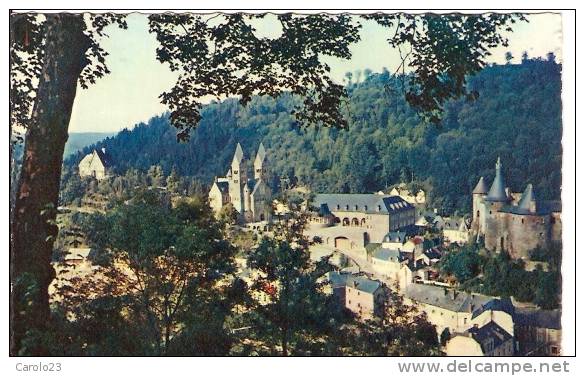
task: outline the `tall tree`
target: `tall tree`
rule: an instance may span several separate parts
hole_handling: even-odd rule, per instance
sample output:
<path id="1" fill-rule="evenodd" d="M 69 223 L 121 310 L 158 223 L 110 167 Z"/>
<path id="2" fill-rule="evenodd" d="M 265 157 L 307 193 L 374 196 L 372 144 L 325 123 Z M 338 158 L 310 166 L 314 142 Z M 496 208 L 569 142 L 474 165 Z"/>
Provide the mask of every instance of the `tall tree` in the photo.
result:
<path id="1" fill-rule="evenodd" d="M 263 238 L 257 249 L 251 252 L 248 258 L 248 266 L 258 272 L 251 288 L 255 296 L 261 295 L 267 298 L 265 302 L 257 302 L 253 307 L 252 315 L 256 317 L 252 323 L 258 338 L 272 348 L 273 353 L 285 356 L 293 354 L 300 355 L 316 355 L 337 351 L 328 347 L 331 337 L 338 333 L 343 322 L 343 317 L 332 296 L 325 294 L 324 289 L 326 285 L 325 274 L 332 269 L 326 258 L 316 262 L 310 260 L 308 248 L 310 242 L 303 233 L 307 218 L 293 203 L 288 204 L 294 209 L 290 217 L 279 222 L 274 231 L 274 238 Z"/>
<path id="2" fill-rule="evenodd" d="M 68 136 L 68 127 L 78 82 L 83 86 L 105 73 L 104 51 L 100 49 L 95 39 L 87 34 L 88 30 L 83 15 L 64 14 L 45 14 L 46 21 L 40 24 L 35 15 L 12 15 L 11 20 L 11 64 L 13 68 L 11 98 L 14 103 L 12 125 L 26 126 L 25 149 L 13 216 L 11 259 L 11 281 L 12 285 L 11 306 L 11 353 L 15 355 L 21 351 L 31 354 L 43 355 L 43 350 L 32 344 L 30 348 L 23 349 L 20 344 L 26 332 L 42 331 L 50 316 L 48 301 L 48 285 L 54 277 L 54 271 L 50 263 L 53 245 L 58 229 L 55 222 L 64 147 Z M 117 17 L 93 17 L 91 28 L 97 36 L 101 36 L 106 25 L 114 21 Z M 33 85 L 38 77 L 38 87 Z"/>
<path id="3" fill-rule="evenodd" d="M 142 336 L 136 340 L 142 344 L 134 355 L 225 355 L 230 347 L 230 338 L 223 328 L 224 320 L 237 300 L 237 284 L 230 284 L 230 277 L 234 271 L 234 249 L 224 238 L 223 225 L 215 221 L 210 209 L 205 202 L 180 201 L 174 209 L 161 204 L 156 192 L 147 191 L 134 197 L 131 204 L 120 206 L 106 214 L 95 214 L 86 221 L 83 227 L 93 249 L 108 261 L 93 269 L 91 273 L 83 278 L 66 278 L 60 291 L 61 304 L 70 317 L 93 323 L 100 332 L 110 324 L 106 321 L 100 321 L 91 308 L 111 298 L 112 307 L 136 327 L 141 327 Z M 101 343 L 85 338 L 106 354 L 111 354 Z"/>

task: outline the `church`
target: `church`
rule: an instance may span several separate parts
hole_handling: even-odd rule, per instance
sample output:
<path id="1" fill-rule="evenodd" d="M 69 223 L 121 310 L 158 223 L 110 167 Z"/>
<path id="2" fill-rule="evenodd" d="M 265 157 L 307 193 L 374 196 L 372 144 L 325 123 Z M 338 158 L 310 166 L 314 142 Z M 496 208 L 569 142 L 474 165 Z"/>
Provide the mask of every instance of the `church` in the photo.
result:
<path id="1" fill-rule="evenodd" d="M 269 184 L 269 163 L 264 145 L 261 142 L 252 165 L 245 156 L 240 144 L 238 143 L 229 169 L 225 177 L 216 177 L 210 190 L 209 195 L 210 206 L 217 215 L 225 205 L 231 204 L 240 215 L 241 220 L 247 223 L 271 220 L 272 208 L 271 198 L 272 194 Z M 250 175 L 249 167 L 253 167 L 253 171 Z"/>
<path id="2" fill-rule="evenodd" d="M 111 168 L 112 164 L 108 155 L 105 148 L 100 149 L 94 149 L 91 153 L 86 155 L 80 162 L 78 166 L 79 175 L 82 177 L 92 177 L 98 180 L 102 180 L 107 178 L 111 176 L 112 174 Z"/>
<path id="3" fill-rule="evenodd" d="M 513 193 L 506 186 L 502 164 L 498 158 L 496 165 L 495 177 L 489 189 L 483 177 L 481 177 L 472 193 L 473 199 L 473 211 L 472 232 L 478 238 L 483 238 L 487 249 L 496 251 L 505 250 L 514 258 L 528 258 L 530 251 L 538 247 L 547 247 L 552 242 L 561 241 L 561 206 L 559 201 L 538 201 L 532 184 L 528 184 L 523 193 Z"/>

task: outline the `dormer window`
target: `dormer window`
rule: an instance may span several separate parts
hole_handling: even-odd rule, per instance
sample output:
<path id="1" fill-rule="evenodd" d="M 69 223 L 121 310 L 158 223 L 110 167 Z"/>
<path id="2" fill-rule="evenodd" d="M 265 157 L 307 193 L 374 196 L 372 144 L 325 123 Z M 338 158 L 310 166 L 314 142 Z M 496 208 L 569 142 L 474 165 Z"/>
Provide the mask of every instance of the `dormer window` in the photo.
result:
<path id="1" fill-rule="evenodd" d="M 355 205 L 355 209 L 357 212 L 358 208 L 358 205 Z"/>
<path id="2" fill-rule="evenodd" d="M 345 206 L 346 210 L 349 210 L 349 205 L 347 205 Z"/>
<path id="3" fill-rule="evenodd" d="M 336 205 L 336 209 L 339 210 L 340 209 L 340 205 L 338 205 L 340 204 Z"/>
<path id="4" fill-rule="evenodd" d="M 378 204 L 377 209 L 378 212 L 381 211 L 381 205 L 379 205 Z"/>
<path id="5" fill-rule="evenodd" d="M 364 207 L 364 211 L 367 211 L 368 210 L 368 206 L 366 204 Z"/>

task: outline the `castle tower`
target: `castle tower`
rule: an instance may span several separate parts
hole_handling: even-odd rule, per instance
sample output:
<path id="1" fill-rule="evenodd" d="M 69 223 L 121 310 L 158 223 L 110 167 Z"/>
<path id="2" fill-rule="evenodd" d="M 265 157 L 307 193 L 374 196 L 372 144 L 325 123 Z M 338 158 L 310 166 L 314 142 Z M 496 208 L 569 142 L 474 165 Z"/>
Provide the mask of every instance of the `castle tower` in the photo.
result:
<path id="1" fill-rule="evenodd" d="M 472 231 L 475 233 L 479 233 L 482 228 L 482 216 L 481 214 L 482 210 L 482 206 L 484 202 L 486 195 L 487 197 L 488 189 L 487 185 L 482 175 L 479 180 L 477 184 L 472 192 L 472 205 L 473 209 L 472 220 Z"/>
<path id="2" fill-rule="evenodd" d="M 501 250 L 507 247 L 508 240 L 499 217 L 498 212 L 509 202 L 509 198 L 506 192 L 506 186 L 499 156 L 496 165 L 496 172 L 494 180 L 485 199 L 485 219 L 483 219 L 484 224 L 485 244 L 486 248 L 490 249 Z"/>
<path id="3" fill-rule="evenodd" d="M 263 143 L 260 143 L 254 162 L 254 179 L 258 181 L 261 179 L 267 182 L 267 177 L 268 161 L 266 157 L 266 152 Z"/>
<path id="4" fill-rule="evenodd" d="M 536 213 L 537 209 L 536 200 L 532 184 L 528 184 L 518 204 L 518 208 L 522 211 L 525 211 L 529 213 Z"/>
<path id="5" fill-rule="evenodd" d="M 247 165 L 241 145 L 238 142 L 236 149 L 231 165 L 229 175 L 229 190 L 230 200 L 235 209 L 240 213 L 244 215 L 245 208 L 245 204 L 243 188 L 247 181 Z"/>

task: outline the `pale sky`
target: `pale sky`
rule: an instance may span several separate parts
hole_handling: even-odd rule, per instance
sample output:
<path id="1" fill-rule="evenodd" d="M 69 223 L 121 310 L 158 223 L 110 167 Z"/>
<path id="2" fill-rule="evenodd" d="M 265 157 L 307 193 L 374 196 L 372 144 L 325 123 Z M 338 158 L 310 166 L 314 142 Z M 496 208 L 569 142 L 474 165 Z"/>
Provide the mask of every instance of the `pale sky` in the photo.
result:
<path id="1" fill-rule="evenodd" d="M 109 29 L 110 37 L 102 41 L 102 46 L 110 54 L 106 58 L 106 62 L 111 72 L 86 90 L 78 89 L 74 105 L 69 132 L 110 132 L 132 127 L 137 123 L 144 121 L 167 110 L 157 98 L 162 92 L 171 88 L 177 76 L 155 59 L 157 43 L 153 34 L 148 33 L 147 15 L 134 13 L 127 17 L 128 30 L 113 28 Z M 514 32 L 509 34 L 510 46 L 495 48 L 489 62 L 504 63 L 504 53 L 510 50 L 518 63 L 523 51 L 527 51 L 530 57 L 544 56 L 549 52 L 554 52 L 558 60 L 561 60 L 562 34 L 561 16 L 557 14 L 545 13 L 529 15 L 529 23 L 516 24 Z M 398 52 L 390 48 L 386 41 L 388 30 L 368 21 L 361 30 L 361 41 L 352 47 L 352 60 L 331 59 L 327 60 L 331 67 L 331 74 L 336 81 L 341 82 L 346 72 L 369 68 L 374 72 L 381 72 L 385 66 L 392 72 L 397 68 L 399 60 Z M 272 22 L 266 21 L 265 25 L 255 24 L 260 33 L 270 34 Z"/>

